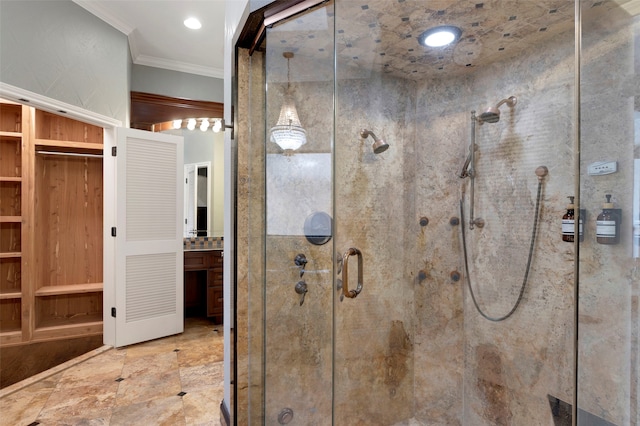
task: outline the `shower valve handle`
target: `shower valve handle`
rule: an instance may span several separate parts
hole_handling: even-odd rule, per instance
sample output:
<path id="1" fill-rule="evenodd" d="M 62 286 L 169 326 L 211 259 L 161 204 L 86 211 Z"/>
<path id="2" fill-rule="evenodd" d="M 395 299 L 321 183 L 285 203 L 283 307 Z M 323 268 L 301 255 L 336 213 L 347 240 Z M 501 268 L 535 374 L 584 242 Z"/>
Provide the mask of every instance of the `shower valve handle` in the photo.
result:
<path id="1" fill-rule="evenodd" d="M 304 274 L 306 265 L 308 262 L 305 255 L 301 253 L 297 255 L 296 256 L 294 260 L 295 265 L 299 267 L 300 269 L 300 278 L 302 278 Z"/>
<path id="2" fill-rule="evenodd" d="M 306 294 L 308 291 L 307 285 L 305 281 L 300 281 L 296 284 L 295 289 L 296 293 L 301 295 L 300 304 L 301 307 L 304 302 L 304 299 Z"/>
<path id="3" fill-rule="evenodd" d="M 295 265 L 300 267 L 304 268 L 308 262 L 305 255 L 301 253 L 299 254 L 297 254 L 294 260 Z"/>

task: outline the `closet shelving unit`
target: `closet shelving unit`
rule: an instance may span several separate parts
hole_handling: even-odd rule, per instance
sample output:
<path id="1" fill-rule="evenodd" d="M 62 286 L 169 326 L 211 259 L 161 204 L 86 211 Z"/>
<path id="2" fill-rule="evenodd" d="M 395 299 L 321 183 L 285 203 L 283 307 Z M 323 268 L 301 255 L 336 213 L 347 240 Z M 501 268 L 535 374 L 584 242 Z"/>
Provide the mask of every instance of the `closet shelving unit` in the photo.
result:
<path id="1" fill-rule="evenodd" d="M 7 101 L 0 102 L 0 345 L 12 345 L 93 335 L 102 333 L 103 249 L 103 128 Z"/>

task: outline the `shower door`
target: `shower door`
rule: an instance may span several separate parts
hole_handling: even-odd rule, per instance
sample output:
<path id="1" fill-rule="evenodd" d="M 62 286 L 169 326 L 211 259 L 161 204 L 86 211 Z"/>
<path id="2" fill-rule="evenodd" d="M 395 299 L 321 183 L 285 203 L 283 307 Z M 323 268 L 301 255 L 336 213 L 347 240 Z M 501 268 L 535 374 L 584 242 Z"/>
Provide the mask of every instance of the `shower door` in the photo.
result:
<path id="1" fill-rule="evenodd" d="M 331 425 L 332 401 L 332 343 L 333 335 L 332 304 L 334 280 L 333 195 L 333 50 L 332 22 L 333 6 L 329 4 L 279 22 L 266 30 L 265 42 L 251 57 L 251 62 L 264 68 L 264 120 L 251 155 L 257 170 L 264 170 L 264 221 L 263 310 L 263 342 L 264 424 Z"/>
<path id="2" fill-rule="evenodd" d="M 402 143 L 413 138 L 411 123 L 411 85 L 394 84 L 354 74 L 339 61 L 335 63 L 335 38 L 346 32 L 336 26 L 338 21 L 334 2 L 329 2 L 267 28 L 265 42 L 247 60 L 251 75 L 251 104 L 259 102 L 258 86 L 264 84 L 264 116 L 258 111 L 252 113 L 248 172 L 252 179 L 263 169 L 263 187 L 249 183 L 255 195 L 264 192 L 263 248 L 256 241 L 252 259 L 261 259 L 263 281 L 249 279 L 253 302 L 261 298 L 263 317 L 249 315 L 249 321 L 262 322 L 264 333 L 260 343 L 250 338 L 249 347 L 262 348 L 261 369 L 255 368 L 256 358 L 250 358 L 249 375 L 262 377 L 263 388 L 249 380 L 249 405 L 255 415 L 260 407 L 266 424 L 335 425 L 376 424 L 391 425 L 412 417 L 414 376 L 413 297 L 416 236 L 423 232 L 413 208 L 413 183 L 406 175 L 406 164 L 413 162 L 412 144 Z M 373 142 L 387 138 L 394 141 L 386 151 L 378 146 L 374 154 Z M 250 210 L 259 206 L 255 197 L 248 201 Z M 376 91 L 376 99 L 361 100 Z M 256 263 L 249 261 L 250 275 Z"/>
<path id="3" fill-rule="evenodd" d="M 336 57 L 334 179 L 335 257 L 342 260 L 334 271 L 334 279 L 342 289 L 334 290 L 333 306 L 334 324 L 334 425 L 392 425 L 412 418 L 414 407 L 414 367 L 416 359 L 416 343 L 414 309 L 416 288 L 418 279 L 415 268 L 418 244 L 426 245 L 427 227 L 421 227 L 415 204 L 416 182 L 411 175 L 415 169 L 414 131 L 415 105 L 412 82 L 386 75 L 382 72 L 380 19 L 384 19 L 384 8 L 402 6 L 397 2 L 363 2 L 335 1 L 335 47 Z M 350 292 L 357 290 L 360 284 L 362 289 L 356 297 L 348 297 Z"/>

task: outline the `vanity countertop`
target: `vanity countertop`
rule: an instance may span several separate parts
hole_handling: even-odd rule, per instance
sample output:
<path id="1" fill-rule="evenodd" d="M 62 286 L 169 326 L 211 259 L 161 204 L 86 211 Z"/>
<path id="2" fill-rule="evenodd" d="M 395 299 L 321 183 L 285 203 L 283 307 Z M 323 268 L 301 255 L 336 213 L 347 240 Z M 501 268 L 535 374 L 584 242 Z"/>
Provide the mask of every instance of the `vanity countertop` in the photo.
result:
<path id="1" fill-rule="evenodd" d="M 183 247 L 184 251 L 197 251 L 218 250 L 222 250 L 224 246 L 223 237 L 191 237 L 183 239 Z"/>

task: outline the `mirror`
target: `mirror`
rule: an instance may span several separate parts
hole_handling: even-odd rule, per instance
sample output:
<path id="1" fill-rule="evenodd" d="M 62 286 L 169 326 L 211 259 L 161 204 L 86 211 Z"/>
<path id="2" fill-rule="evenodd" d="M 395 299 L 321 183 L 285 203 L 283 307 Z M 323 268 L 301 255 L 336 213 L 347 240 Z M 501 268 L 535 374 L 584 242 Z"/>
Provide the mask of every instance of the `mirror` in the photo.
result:
<path id="1" fill-rule="evenodd" d="M 185 227 L 184 236 L 190 237 L 194 235 L 213 237 L 223 237 L 224 229 L 224 211 L 223 207 L 224 197 L 224 132 L 214 133 L 209 126 L 204 132 L 198 128 L 192 130 L 186 129 L 186 121 L 188 117 L 222 117 L 224 110 L 222 103 L 171 97 L 155 94 L 131 91 L 131 113 L 130 124 L 132 128 L 167 133 L 184 137 L 184 165 L 190 164 L 194 165 L 209 164 L 207 171 L 208 184 L 197 186 L 207 192 L 205 205 L 198 207 L 197 202 L 197 198 L 205 200 L 204 194 L 196 198 L 195 193 L 192 198 L 185 198 L 185 212 L 190 211 L 193 216 L 187 216 L 187 221 L 191 217 L 191 228 Z M 173 119 L 182 119 L 184 127 L 173 129 Z M 198 224 L 197 214 L 200 208 L 202 224 Z M 200 231 L 191 232 L 195 229 Z M 208 191 L 203 188 L 208 187 Z"/>
<path id="2" fill-rule="evenodd" d="M 184 232 L 183 236 L 186 238 L 196 236 L 209 236 L 209 231 L 211 228 L 211 217 L 210 213 L 211 203 L 211 184 L 210 180 L 211 174 L 211 162 L 205 162 L 203 163 L 184 164 L 184 214 L 185 218 L 184 225 Z"/>
<path id="3" fill-rule="evenodd" d="M 184 237 L 202 236 L 215 237 L 222 237 L 224 222 L 223 218 L 224 186 L 224 132 L 215 133 L 210 130 L 206 131 L 182 129 L 169 129 L 162 132 L 184 137 L 185 192 L 184 210 L 186 221 L 184 231 Z M 190 172 L 193 179 L 188 179 Z"/>

